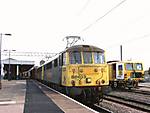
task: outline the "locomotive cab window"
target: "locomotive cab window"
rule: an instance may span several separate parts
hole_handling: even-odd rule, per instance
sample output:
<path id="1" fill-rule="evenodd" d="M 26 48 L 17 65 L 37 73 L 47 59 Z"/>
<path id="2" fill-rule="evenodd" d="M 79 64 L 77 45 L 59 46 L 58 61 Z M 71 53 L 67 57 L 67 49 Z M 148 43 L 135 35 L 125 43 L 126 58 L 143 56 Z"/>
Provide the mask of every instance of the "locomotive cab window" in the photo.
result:
<path id="1" fill-rule="evenodd" d="M 73 51 L 69 52 L 69 56 L 70 64 L 81 64 L 81 53 L 76 51 L 71 52 Z"/>
<path id="2" fill-rule="evenodd" d="M 135 67 L 136 69 L 134 70 L 139 70 L 140 72 L 143 68 L 142 69 L 142 64 L 140 63 L 135 63 Z"/>
<path id="3" fill-rule="evenodd" d="M 105 60 L 104 53 L 96 52 L 94 52 L 94 63 L 97 64 L 104 64 L 105 62 Z"/>
<path id="4" fill-rule="evenodd" d="M 93 63 L 92 60 L 92 52 L 83 52 L 84 65 L 85 64 L 92 64 Z"/>
<path id="5" fill-rule="evenodd" d="M 126 63 L 126 70 L 133 70 L 133 64 L 131 63 Z"/>

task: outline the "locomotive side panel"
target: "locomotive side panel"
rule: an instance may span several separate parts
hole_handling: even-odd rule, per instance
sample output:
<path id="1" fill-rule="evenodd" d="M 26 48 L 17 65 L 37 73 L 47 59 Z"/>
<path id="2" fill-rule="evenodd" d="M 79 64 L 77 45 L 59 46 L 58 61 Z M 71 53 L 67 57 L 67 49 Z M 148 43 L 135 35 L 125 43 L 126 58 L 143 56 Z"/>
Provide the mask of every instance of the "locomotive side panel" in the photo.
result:
<path id="1" fill-rule="evenodd" d="M 52 74 L 52 62 L 50 62 L 46 64 L 45 75 L 45 79 L 44 80 L 48 82 L 50 82 L 50 81 Z"/>

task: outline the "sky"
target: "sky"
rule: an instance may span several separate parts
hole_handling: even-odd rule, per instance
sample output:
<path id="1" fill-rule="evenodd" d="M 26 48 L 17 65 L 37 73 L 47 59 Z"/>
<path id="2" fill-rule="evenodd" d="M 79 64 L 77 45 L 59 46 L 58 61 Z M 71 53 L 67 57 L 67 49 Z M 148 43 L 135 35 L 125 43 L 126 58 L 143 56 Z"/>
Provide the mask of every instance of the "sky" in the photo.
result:
<path id="1" fill-rule="evenodd" d="M 80 36 L 85 41 L 81 40 L 76 44 L 88 44 L 96 46 L 101 48 L 106 51 L 106 60 L 120 60 L 120 44 L 123 48 L 123 60 L 130 60 L 139 61 L 143 62 L 145 71 L 150 67 L 150 56 L 149 52 L 150 44 L 149 46 L 150 38 L 150 10 L 149 3 L 150 5 L 150 0 L 0 0 L 0 33 L 11 33 L 12 36 L 2 36 L 2 50 L 13 50 L 25 52 L 45 52 L 58 53 L 66 48 L 66 41 L 62 40 L 67 36 Z M 12 56 L 13 58 L 18 59 L 36 60 L 43 58 L 25 57 L 18 57 Z M 6 56 L 2 56 L 3 60 Z"/>

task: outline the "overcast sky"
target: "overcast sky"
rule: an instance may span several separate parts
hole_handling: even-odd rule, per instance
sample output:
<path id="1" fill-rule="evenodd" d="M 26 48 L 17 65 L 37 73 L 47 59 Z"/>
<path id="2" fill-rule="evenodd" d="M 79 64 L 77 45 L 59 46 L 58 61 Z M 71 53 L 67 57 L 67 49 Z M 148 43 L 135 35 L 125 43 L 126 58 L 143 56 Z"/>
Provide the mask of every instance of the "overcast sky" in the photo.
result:
<path id="1" fill-rule="evenodd" d="M 13 35 L 11 37 L 3 36 L 2 45 L 2 50 L 7 49 L 14 49 L 17 51 L 52 52 L 56 53 L 61 51 L 66 47 L 66 42 L 61 40 L 66 36 L 73 35 L 81 36 L 85 40 L 83 41 L 78 42 L 78 44 L 88 44 L 97 46 L 106 50 L 106 56 L 107 60 L 120 60 L 120 45 L 124 46 L 123 47 L 123 60 L 132 60 L 145 62 L 143 63 L 146 70 L 150 65 L 150 53 L 149 55 L 150 43 L 150 0 L 0 0 L 0 33 L 10 33 Z M 121 3 L 117 8 L 116 6 L 120 3 Z M 33 60 L 30 56 L 29 60 Z M 112 8 L 113 10 L 109 12 Z"/>

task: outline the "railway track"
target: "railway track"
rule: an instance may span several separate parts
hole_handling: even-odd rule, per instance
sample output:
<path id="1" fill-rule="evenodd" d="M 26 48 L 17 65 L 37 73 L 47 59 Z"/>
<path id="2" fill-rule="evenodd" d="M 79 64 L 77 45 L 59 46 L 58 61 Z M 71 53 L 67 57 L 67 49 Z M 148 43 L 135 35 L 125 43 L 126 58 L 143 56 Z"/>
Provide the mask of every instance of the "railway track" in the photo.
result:
<path id="1" fill-rule="evenodd" d="M 150 106 L 149 108 L 150 104 L 148 103 L 146 103 L 132 99 L 128 98 L 121 97 L 113 95 L 105 95 L 104 98 L 106 100 L 115 102 L 121 104 L 125 105 L 132 108 L 137 109 L 141 111 L 148 112 L 150 112 Z"/>
<path id="2" fill-rule="evenodd" d="M 128 92 L 138 93 L 141 94 L 146 95 L 150 95 L 150 91 L 138 90 L 128 90 Z"/>
<path id="3" fill-rule="evenodd" d="M 149 96 L 150 95 L 150 91 L 137 89 L 130 89 L 132 90 L 126 89 L 116 89 L 118 90 L 113 90 L 119 92 L 124 92 L 135 93 L 139 94 L 148 95 Z"/>
<path id="4" fill-rule="evenodd" d="M 137 86 L 139 87 L 146 88 L 150 88 L 150 86 Z"/>
<path id="5" fill-rule="evenodd" d="M 150 91 L 138 89 L 130 89 L 132 90 L 126 89 L 118 89 L 114 91 L 121 92 L 125 92 L 136 93 L 146 95 L 150 95 Z"/>

